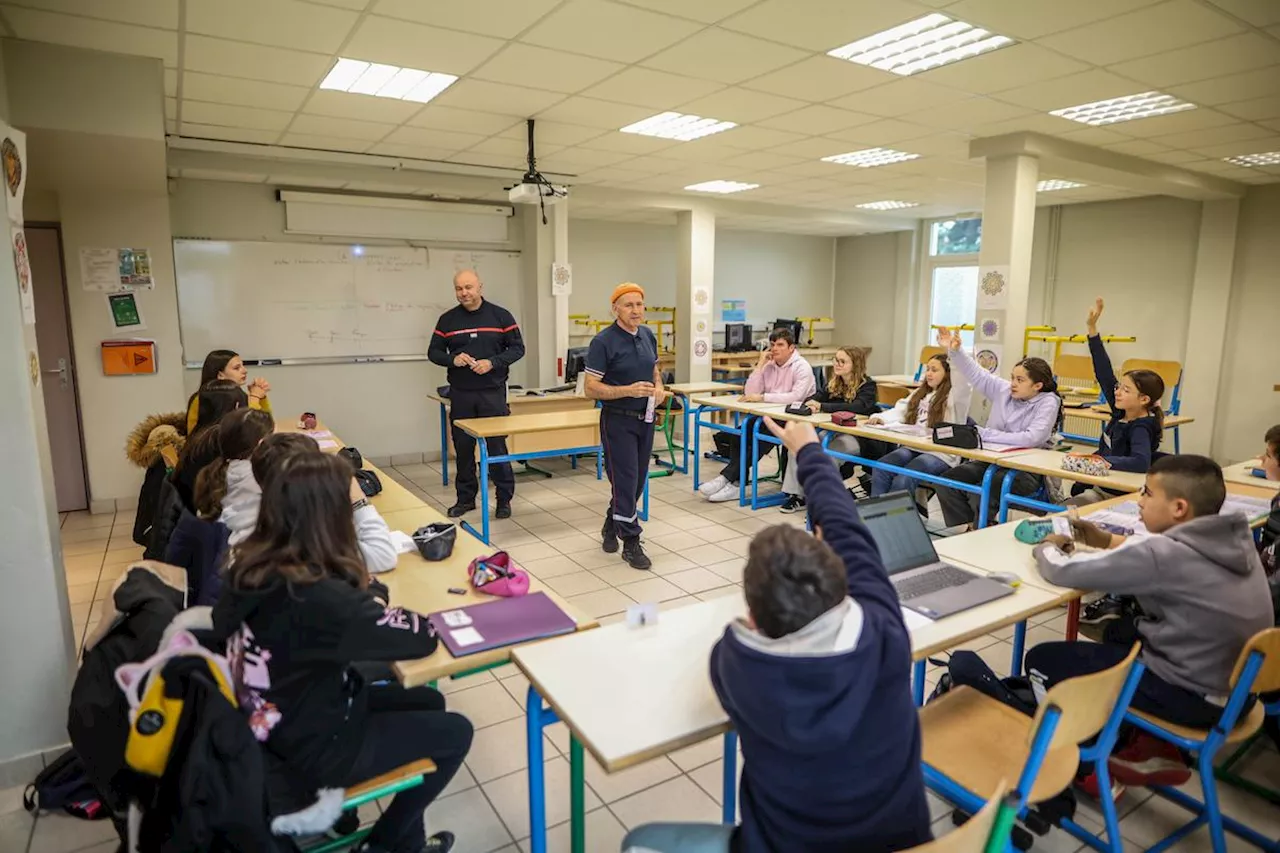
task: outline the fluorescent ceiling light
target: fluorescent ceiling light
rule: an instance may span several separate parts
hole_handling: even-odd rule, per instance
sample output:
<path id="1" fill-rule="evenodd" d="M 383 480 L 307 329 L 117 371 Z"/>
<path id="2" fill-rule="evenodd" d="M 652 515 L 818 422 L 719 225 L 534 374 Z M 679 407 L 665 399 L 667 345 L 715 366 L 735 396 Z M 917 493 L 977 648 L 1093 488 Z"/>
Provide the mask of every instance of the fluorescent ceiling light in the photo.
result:
<path id="1" fill-rule="evenodd" d="M 331 90 L 425 103 L 430 101 L 458 79 L 452 75 L 344 58 L 340 58 L 321 83 L 319 88 Z"/>
<path id="2" fill-rule="evenodd" d="M 724 194 L 734 193 L 759 188 L 759 184 L 748 183 L 725 180 L 714 180 L 695 184 L 684 187 L 685 190 Z"/>
<path id="3" fill-rule="evenodd" d="M 666 112 L 621 128 L 621 132 L 684 141 L 689 141 L 737 127 L 736 123 L 673 112 Z"/>
<path id="4" fill-rule="evenodd" d="M 883 200 L 855 205 L 859 208 L 874 210 L 893 210 L 917 207 L 919 203 L 896 200 Z"/>
<path id="5" fill-rule="evenodd" d="M 1158 92 L 1146 92 L 1138 94 L 1079 105 L 1051 111 L 1052 115 L 1093 126 L 1108 125 L 1138 119 L 1169 114 L 1197 108 L 1195 104 Z"/>
<path id="6" fill-rule="evenodd" d="M 921 156 L 918 154 L 905 152 L 884 148 L 873 148 L 820 158 L 824 162 L 828 162 L 865 168 L 873 167 L 911 160 Z"/>
<path id="7" fill-rule="evenodd" d="M 1071 181 L 1055 179 L 1040 181 L 1037 185 L 1037 192 L 1048 192 L 1078 188 L 1086 186 L 1085 184 Z"/>
<path id="8" fill-rule="evenodd" d="M 829 51 L 827 55 L 905 76 L 965 59 L 1012 44 L 1014 40 L 938 13 L 934 13 Z"/>
<path id="9" fill-rule="evenodd" d="M 1240 155 L 1224 158 L 1226 162 L 1245 167 L 1257 167 L 1280 166 L 1280 151 L 1268 152 Z"/>

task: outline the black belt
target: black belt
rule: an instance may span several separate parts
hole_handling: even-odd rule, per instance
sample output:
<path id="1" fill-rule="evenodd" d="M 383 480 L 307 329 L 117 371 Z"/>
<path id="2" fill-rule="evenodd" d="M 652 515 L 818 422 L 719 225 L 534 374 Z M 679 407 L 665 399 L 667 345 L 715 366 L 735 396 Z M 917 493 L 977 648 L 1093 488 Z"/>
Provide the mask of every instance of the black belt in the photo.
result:
<path id="1" fill-rule="evenodd" d="M 621 416 L 641 421 L 645 421 L 645 411 L 624 409 L 614 407 L 602 406 L 602 412 L 608 414 Z"/>

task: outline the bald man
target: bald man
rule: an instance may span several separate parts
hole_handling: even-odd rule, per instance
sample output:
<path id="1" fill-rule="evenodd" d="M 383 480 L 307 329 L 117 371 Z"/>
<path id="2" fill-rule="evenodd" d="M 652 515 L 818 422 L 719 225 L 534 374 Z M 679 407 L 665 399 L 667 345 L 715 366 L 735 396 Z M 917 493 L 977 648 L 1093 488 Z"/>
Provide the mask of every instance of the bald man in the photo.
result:
<path id="1" fill-rule="evenodd" d="M 429 345 L 428 356 L 432 362 L 446 368 L 450 391 L 450 421 L 472 418 L 505 416 L 511 413 L 507 404 L 507 385 L 509 367 L 524 356 L 525 348 L 519 327 L 511 312 L 483 299 L 483 284 L 475 270 L 465 269 L 455 273 L 453 281 L 457 306 L 440 317 Z M 452 434 L 456 457 L 456 504 L 448 510 L 449 517 L 456 518 L 476 509 L 478 482 L 475 454 L 475 439 L 454 426 Z M 510 463 L 492 464 L 490 473 L 497 495 L 495 517 L 509 519 L 514 491 L 514 475 Z M 490 456 L 507 455 L 505 437 L 486 439 Z"/>

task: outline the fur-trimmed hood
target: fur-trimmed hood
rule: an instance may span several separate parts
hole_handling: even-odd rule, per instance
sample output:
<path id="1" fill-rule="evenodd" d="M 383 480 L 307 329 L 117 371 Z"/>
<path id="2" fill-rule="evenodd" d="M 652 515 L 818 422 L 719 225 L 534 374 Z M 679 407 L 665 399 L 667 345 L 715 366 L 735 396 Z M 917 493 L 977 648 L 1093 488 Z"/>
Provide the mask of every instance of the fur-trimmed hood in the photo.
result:
<path id="1" fill-rule="evenodd" d="M 125 448 L 126 456 L 138 467 L 146 469 L 160 459 L 160 450 L 166 446 L 172 446 L 180 452 L 185 440 L 187 418 L 185 412 L 173 412 L 164 414 L 154 414 L 147 417 L 133 429 L 127 439 Z"/>

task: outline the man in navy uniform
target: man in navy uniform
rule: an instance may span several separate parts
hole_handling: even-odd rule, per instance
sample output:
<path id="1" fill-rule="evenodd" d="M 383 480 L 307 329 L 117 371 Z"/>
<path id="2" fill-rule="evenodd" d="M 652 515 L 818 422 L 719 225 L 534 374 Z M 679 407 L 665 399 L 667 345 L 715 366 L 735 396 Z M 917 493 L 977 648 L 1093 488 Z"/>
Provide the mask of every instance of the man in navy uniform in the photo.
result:
<path id="1" fill-rule="evenodd" d="M 453 280 L 458 306 L 446 312 L 440 317 L 429 345 L 428 356 L 431 362 L 447 368 L 451 420 L 509 415 L 507 388 L 509 367 L 524 356 L 525 348 L 518 324 L 510 312 L 484 299 L 482 282 L 474 270 L 464 269 L 456 273 Z M 475 509 L 478 490 L 476 459 L 476 440 L 453 425 L 452 434 L 456 457 L 456 504 L 448 510 L 449 517 L 459 517 Z M 491 465 L 491 474 L 497 494 L 496 518 L 510 518 L 515 486 L 512 467 L 509 462 Z M 507 455 L 505 436 L 486 439 L 490 456 Z"/>
<path id="2" fill-rule="evenodd" d="M 613 489 L 602 529 L 602 549 L 607 553 L 616 553 L 622 539 L 622 558 L 635 569 L 650 569 L 651 561 L 641 547 L 637 505 L 645 487 L 654 437 L 654 414 L 656 403 L 665 397 L 657 361 L 657 342 L 653 331 L 644 325 L 644 290 L 636 283 L 622 283 L 614 289 L 611 300 L 616 322 L 593 337 L 585 361 L 585 396 L 601 401 L 600 430 L 606 470 Z"/>

